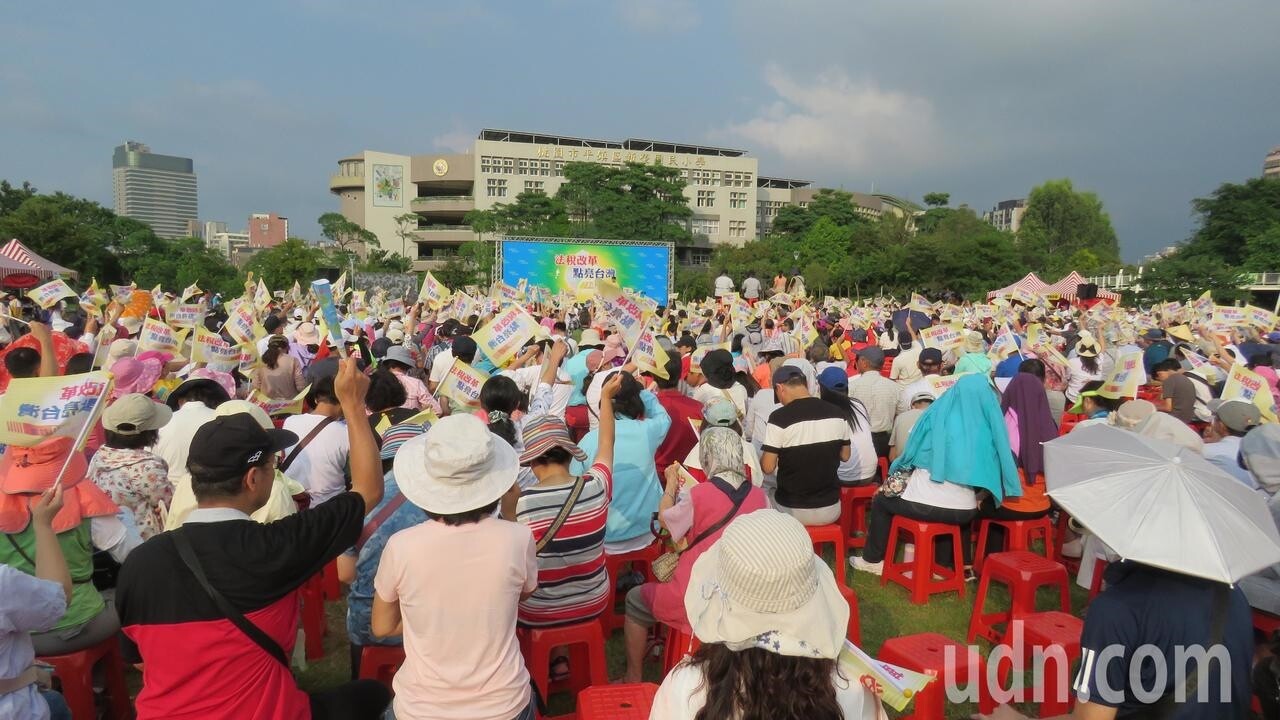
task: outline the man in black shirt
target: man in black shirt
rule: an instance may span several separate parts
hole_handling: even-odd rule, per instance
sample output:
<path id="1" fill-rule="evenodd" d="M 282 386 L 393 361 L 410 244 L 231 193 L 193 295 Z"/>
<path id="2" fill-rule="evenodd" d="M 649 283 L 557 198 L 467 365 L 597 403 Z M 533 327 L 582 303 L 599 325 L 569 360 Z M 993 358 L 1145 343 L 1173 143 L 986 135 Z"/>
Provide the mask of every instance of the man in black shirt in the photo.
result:
<path id="1" fill-rule="evenodd" d="M 772 499 L 776 508 L 792 515 L 805 525 L 822 525 L 838 521 L 840 514 L 840 484 L 837 473 L 840 463 L 849 459 L 851 452 L 851 431 L 848 423 L 835 406 L 810 394 L 806 375 L 801 368 L 791 365 L 782 365 L 773 374 L 773 385 L 776 398 L 783 405 L 770 414 L 762 446 L 761 468 L 765 474 L 777 474 L 777 488 Z"/>

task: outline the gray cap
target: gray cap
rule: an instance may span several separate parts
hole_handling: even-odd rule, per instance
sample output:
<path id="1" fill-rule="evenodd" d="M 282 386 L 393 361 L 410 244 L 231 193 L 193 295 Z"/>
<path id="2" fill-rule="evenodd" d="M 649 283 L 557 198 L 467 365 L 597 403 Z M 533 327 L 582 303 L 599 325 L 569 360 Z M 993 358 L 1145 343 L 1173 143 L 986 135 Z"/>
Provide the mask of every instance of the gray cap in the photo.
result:
<path id="1" fill-rule="evenodd" d="M 402 345 L 391 345 L 387 350 L 383 360 L 390 361 L 399 363 L 411 368 L 417 366 L 411 354 L 407 348 Z"/>
<path id="2" fill-rule="evenodd" d="M 882 364 L 885 359 L 885 354 L 883 350 L 876 346 L 869 346 L 858 351 L 856 356 L 860 359 L 865 359 L 872 364 Z"/>
<path id="3" fill-rule="evenodd" d="M 1241 400 L 1231 399 L 1227 400 L 1217 399 L 1208 403 L 1208 408 L 1229 429 L 1236 432 L 1246 432 L 1249 428 L 1260 424 L 1262 419 L 1260 411 L 1254 404 Z"/>

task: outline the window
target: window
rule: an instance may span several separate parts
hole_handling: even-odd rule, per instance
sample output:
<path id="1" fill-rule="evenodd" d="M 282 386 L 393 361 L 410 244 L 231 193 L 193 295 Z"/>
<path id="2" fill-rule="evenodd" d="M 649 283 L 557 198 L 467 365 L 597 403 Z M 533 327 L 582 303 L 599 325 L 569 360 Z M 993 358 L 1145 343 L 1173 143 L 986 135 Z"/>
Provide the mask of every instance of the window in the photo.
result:
<path id="1" fill-rule="evenodd" d="M 556 177 L 563 177 L 563 171 L 565 163 L 564 161 L 555 161 L 554 169 L 554 173 Z"/>
<path id="2" fill-rule="evenodd" d="M 490 156 L 482 156 L 480 167 L 482 173 L 486 173 L 497 172 L 496 165 L 497 159 Z"/>
<path id="3" fill-rule="evenodd" d="M 517 174 L 523 175 L 528 174 L 536 174 L 536 172 L 532 173 L 530 171 L 530 165 L 537 166 L 537 161 L 531 161 L 524 159 L 518 159 Z"/>
<path id="4" fill-rule="evenodd" d="M 708 208 L 715 206 L 715 191 L 707 190 L 697 190 L 696 206 Z"/>
<path id="5" fill-rule="evenodd" d="M 690 230 L 693 235 L 703 235 L 708 237 L 712 237 L 719 234 L 719 221 L 714 219 L 700 218 L 695 217 L 691 221 Z"/>
<path id="6" fill-rule="evenodd" d="M 743 192 L 730 192 L 730 202 L 729 204 L 731 209 L 745 209 L 747 206 L 747 193 Z"/>
<path id="7" fill-rule="evenodd" d="M 507 180 L 503 179 L 491 178 L 487 180 L 487 197 L 507 197 Z"/>
<path id="8" fill-rule="evenodd" d="M 729 236 L 732 238 L 741 239 L 745 239 L 746 235 L 746 221 L 729 221 Z"/>
<path id="9" fill-rule="evenodd" d="M 524 183 L 524 188 L 525 192 L 531 192 L 544 193 L 545 195 L 544 181 L 538 181 L 526 180 Z"/>
<path id="10" fill-rule="evenodd" d="M 507 174 L 514 174 L 514 158 L 500 158 L 500 169 L 495 171 Z"/>
<path id="11" fill-rule="evenodd" d="M 798 204 L 799 207 L 803 209 L 808 207 L 810 202 L 806 201 L 800 201 Z"/>
<path id="12" fill-rule="evenodd" d="M 697 170 L 690 171 L 691 184 L 705 186 L 710 186 L 719 184 L 719 173 L 715 171 Z"/>
<path id="13" fill-rule="evenodd" d="M 551 161 L 547 160 L 541 160 L 539 167 L 540 171 L 538 174 L 545 177 L 551 176 Z M 558 166 L 557 171 L 557 175 L 561 174 L 558 167 L 562 167 L 562 163 L 557 163 Z"/>

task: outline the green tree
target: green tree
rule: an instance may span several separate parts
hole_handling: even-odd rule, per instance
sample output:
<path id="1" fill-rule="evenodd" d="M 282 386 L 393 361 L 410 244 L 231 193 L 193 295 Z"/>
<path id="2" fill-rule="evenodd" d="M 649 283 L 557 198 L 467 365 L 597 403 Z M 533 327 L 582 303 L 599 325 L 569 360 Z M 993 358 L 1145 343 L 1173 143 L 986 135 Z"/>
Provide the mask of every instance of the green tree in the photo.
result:
<path id="1" fill-rule="evenodd" d="M 117 254 L 126 238 L 138 234 L 155 235 L 147 226 L 137 221 L 116 216 L 114 212 L 95 202 L 60 193 L 49 195 L 35 195 L 27 198 L 15 210 L 0 217 L 0 237 L 19 239 L 38 254 L 90 277 L 96 277 L 101 282 L 119 282 L 124 279 L 124 271 Z"/>
<path id="2" fill-rule="evenodd" d="M 564 168 L 565 181 L 555 197 L 564 204 L 564 209 L 571 223 L 569 230 L 572 236 L 645 241 L 670 241 L 681 245 L 689 242 L 692 236 L 686 226 L 693 213 L 684 194 L 685 183 L 681 171 L 667 166 L 627 163 L 619 168 L 593 163 L 567 163 Z"/>
<path id="3" fill-rule="evenodd" d="M 926 205 L 932 207 L 944 207 L 949 205 L 949 193 L 941 192 L 931 192 L 924 195 L 923 200 Z"/>
<path id="4" fill-rule="evenodd" d="M 1189 254 L 1184 249 L 1147 265 L 1136 284 L 1133 299 L 1128 301 L 1145 304 L 1160 302 L 1181 301 L 1209 290 L 1216 302 L 1228 304 L 1248 298 L 1248 291 L 1241 288 L 1241 276 L 1238 269 L 1230 267 L 1220 259 Z"/>
<path id="5" fill-rule="evenodd" d="M 173 258 L 172 267 L 172 275 L 161 282 L 165 288 L 181 289 L 196 283 L 203 289 L 221 292 L 226 295 L 243 291 L 243 277 L 240 271 L 232 265 L 220 251 L 210 247 L 200 238 L 181 238 L 167 242 L 168 255 Z"/>
<path id="6" fill-rule="evenodd" d="M 7 215 L 17 210 L 25 201 L 38 193 L 37 189 L 25 180 L 20 187 L 15 187 L 6 180 L 0 180 L 0 217 Z"/>
<path id="7" fill-rule="evenodd" d="M 248 263 L 246 269 L 261 277 L 267 286 L 274 289 L 288 289 L 296 281 L 306 285 L 316 278 L 319 268 L 328 266 L 330 262 L 322 251 L 299 238 L 288 238 L 284 243 L 257 253 Z"/>
<path id="8" fill-rule="evenodd" d="M 378 244 L 378 238 L 374 233 L 363 228 L 340 213 L 331 212 L 320 215 L 317 220 L 323 236 L 336 244 L 339 250 L 356 253 L 361 246 L 374 245 Z"/>
<path id="9" fill-rule="evenodd" d="M 1088 250 L 1097 258 L 1101 268 L 1112 269 L 1120 265 L 1118 241 L 1102 203 L 1095 193 L 1075 190 L 1069 179 L 1049 180 L 1032 190 L 1028 197 L 1027 207 L 1017 239 L 1024 263 L 1039 271 L 1055 276 L 1071 271 L 1070 260 L 1078 250 Z"/>
<path id="10" fill-rule="evenodd" d="M 372 248 L 365 259 L 356 263 L 357 271 L 372 273 L 408 273 L 412 268 L 412 261 L 406 256 L 379 248 Z"/>
<path id="11" fill-rule="evenodd" d="M 1274 235 L 1270 235 L 1280 224 L 1280 179 L 1268 178 L 1253 178 L 1242 184 L 1225 183 L 1217 188 L 1209 197 L 1195 199 L 1192 204 L 1198 219 L 1198 228 L 1183 250 L 1188 257 L 1216 259 L 1230 267 L 1247 265 L 1256 271 L 1275 270 L 1280 261 L 1274 254 Z"/>
<path id="12" fill-rule="evenodd" d="M 520 193 L 513 204 L 498 204 L 487 210 L 471 210 L 464 218 L 464 223 L 470 225 L 475 232 L 552 237 L 570 237 L 570 225 L 563 198 L 546 196 L 543 192 L 526 191 Z"/>
<path id="13" fill-rule="evenodd" d="M 419 217 L 416 213 L 408 212 L 397 216 L 393 219 L 396 225 L 395 235 L 402 240 L 402 246 L 401 255 L 406 258 L 410 258 L 414 254 L 416 254 L 416 243 L 414 243 L 414 233 L 418 227 Z M 415 250 L 412 254 L 408 248 L 414 247 Z"/>
<path id="14" fill-rule="evenodd" d="M 810 201 L 806 211 L 814 218 L 815 223 L 822 218 L 826 218 L 839 226 L 851 226 L 865 221 L 863 217 L 857 213 L 857 206 L 851 193 L 834 189 L 824 188 L 818 190 Z"/>
<path id="15" fill-rule="evenodd" d="M 774 220 L 770 227 L 771 234 L 784 235 L 799 235 L 805 233 L 812 226 L 814 219 L 807 209 L 796 205 L 785 205 L 779 208 Z"/>

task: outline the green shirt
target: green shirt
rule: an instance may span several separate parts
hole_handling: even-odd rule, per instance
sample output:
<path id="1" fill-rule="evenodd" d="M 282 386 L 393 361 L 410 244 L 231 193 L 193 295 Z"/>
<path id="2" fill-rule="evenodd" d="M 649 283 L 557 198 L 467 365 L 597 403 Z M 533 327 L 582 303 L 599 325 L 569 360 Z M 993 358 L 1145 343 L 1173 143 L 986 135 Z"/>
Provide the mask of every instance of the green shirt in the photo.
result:
<path id="1" fill-rule="evenodd" d="M 105 608 L 105 603 L 92 583 L 93 565 L 93 551 L 90 528 L 91 519 L 86 518 L 76 527 L 58 534 L 57 538 L 68 566 L 73 583 L 73 592 L 66 612 L 51 630 L 61 630 L 84 624 Z M 19 533 L 7 535 L 7 540 L 0 543 L 0 562 L 31 575 L 35 574 L 34 560 L 36 543 L 33 526 L 30 522 L 27 527 Z"/>

